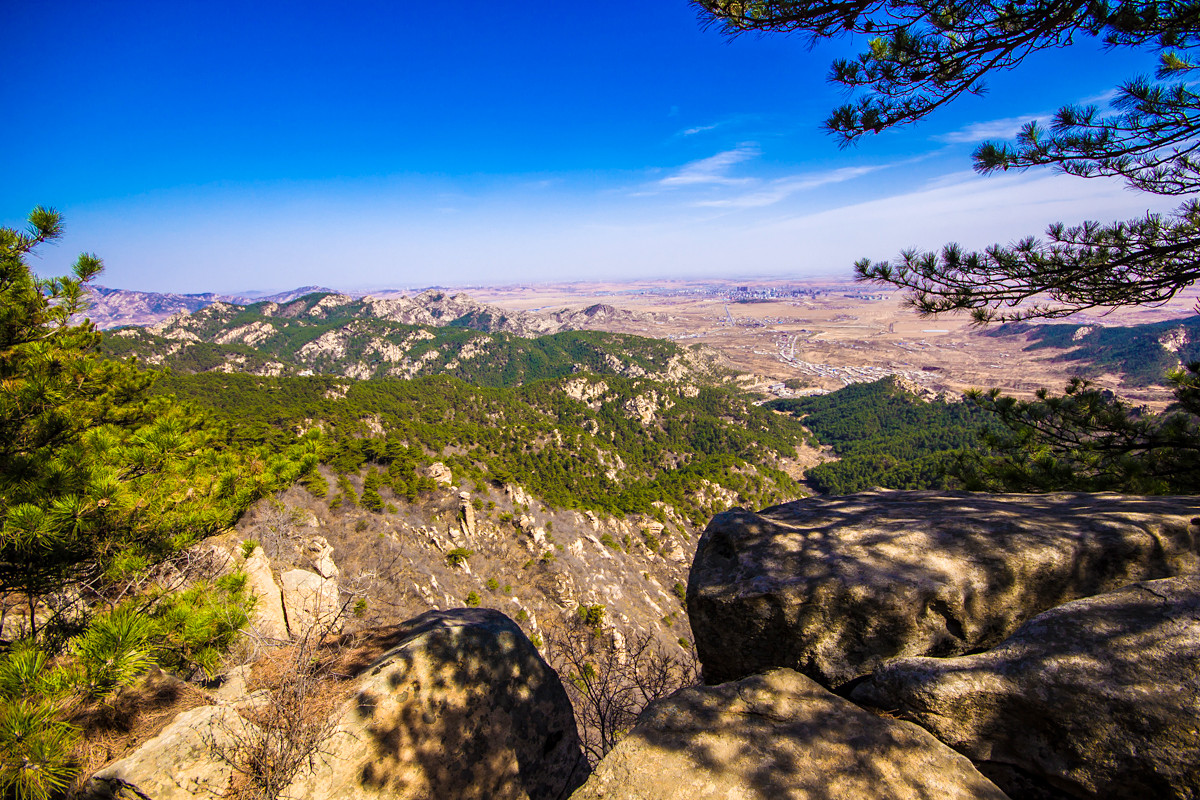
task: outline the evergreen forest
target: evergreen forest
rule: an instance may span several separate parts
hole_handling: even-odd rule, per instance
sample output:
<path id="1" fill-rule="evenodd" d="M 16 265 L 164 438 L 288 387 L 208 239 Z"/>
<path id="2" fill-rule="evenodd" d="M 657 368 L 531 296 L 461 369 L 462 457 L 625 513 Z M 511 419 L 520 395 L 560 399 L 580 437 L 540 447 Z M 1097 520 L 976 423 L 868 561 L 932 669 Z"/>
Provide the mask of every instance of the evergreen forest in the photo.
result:
<path id="1" fill-rule="evenodd" d="M 1129 326 L 1098 326 L 1063 323 L 1044 324 L 1006 323 L 986 332 L 990 336 L 1025 336 L 1029 341 L 1025 351 L 1062 350 L 1052 360 L 1072 363 L 1078 376 L 1086 378 L 1106 373 L 1120 374 L 1124 384 L 1133 387 L 1170 384 L 1170 371 L 1200 359 L 1200 318 L 1193 316 L 1160 322 Z"/>
<path id="2" fill-rule="evenodd" d="M 824 396 L 771 401 L 766 407 L 800 418 L 819 443 L 830 446 L 839 459 L 810 468 L 805 474 L 809 485 L 822 494 L 843 495 L 875 488 L 908 489 L 939 489 L 957 486 L 951 473 L 963 448 L 978 448 L 980 431 L 997 425 L 992 415 L 973 403 L 951 402 L 941 398 L 927 403 L 897 385 L 891 378 L 870 383 L 854 384 Z"/>
<path id="3" fill-rule="evenodd" d="M 643 378 L 585 376 L 534 382 L 517 387 L 481 387 L 447 376 L 356 381 L 327 377 L 271 378 L 234 374 L 164 375 L 154 391 L 185 400 L 224 422 L 230 445 L 284 453 L 298 441 L 311 441 L 322 462 L 341 475 L 380 469 L 397 495 L 411 496 L 421 488 L 423 468 L 436 460 L 447 464 L 460 484 L 519 483 L 549 505 L 613 514 L 644 513 L 662 517 L 664 503 L 699 526 L 720 508 L 703 488 L 710 484 L 728 489 L 747 505 L 760 505 L 796 495 L 795 484 L 779 467 L 805 435 L 800 422 L 754 405 L 746 394 L 726 385 L 678 386 Z M 633 411 L 639 400 L 655 410 L 643 417 Z"/>

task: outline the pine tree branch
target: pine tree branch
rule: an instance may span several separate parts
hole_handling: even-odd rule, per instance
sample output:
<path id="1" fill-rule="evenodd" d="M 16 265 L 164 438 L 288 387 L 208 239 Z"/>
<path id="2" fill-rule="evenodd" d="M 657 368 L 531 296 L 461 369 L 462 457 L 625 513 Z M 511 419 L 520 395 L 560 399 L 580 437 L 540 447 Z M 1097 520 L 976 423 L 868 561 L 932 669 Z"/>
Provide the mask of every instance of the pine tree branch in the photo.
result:
<path id="1" fill-rule="evenodd" d="M 905 251 L 899 263 L 860 260 L 855 266 L 857 279 L 899 286 L 910 291 L 906 302 L 923 316 L 955 311 L 970 311 L 976 323 L 1018 321 L 1038 317 L 1059 317 L 1091 308 L 1162 304 L 1200 278 L 1200 262 L 1194 257 L 1200 246 L 1200 203 L 1191 200 L 1167 218 L 1156 214 L 1108 226 L 1090 221 L 1071 228 L 1058 224 L 1050 226 L 1046 242 L 1030 238 L 1009 246 L 994 245 L 982 252 L 965 252 L 956 244 L 946 245 L 940 253 Z"/>

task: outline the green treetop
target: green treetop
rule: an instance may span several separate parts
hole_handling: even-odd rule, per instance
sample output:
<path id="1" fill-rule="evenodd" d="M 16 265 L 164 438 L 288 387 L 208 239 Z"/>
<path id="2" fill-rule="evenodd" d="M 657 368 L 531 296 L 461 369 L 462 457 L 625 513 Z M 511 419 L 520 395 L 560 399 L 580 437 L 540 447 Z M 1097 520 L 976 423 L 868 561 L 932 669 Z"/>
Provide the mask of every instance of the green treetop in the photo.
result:
<path id="1" fill-rule="evenodd" d="M 0 228 L 0 597 L 18 596 L 33 608 L 48 595 L 81 586 L 101 598 L 106 589 L 234 521 L 246 504 L 305 466 L 281 457 L 272 462 L 227 448 L 223 428 L 167 397 L 153 397 L 148 393 L 155 376 L 126 364 L 102 359 L 95 353 L 100 336 L 88 322 L 72 322 L 85 305 L 84 285 L 101 271 L 102 263 L 93 255 L 80 256 L 71 277 L 40 279 L 31 273 L 25 259 L 37 246 L 61 235 L 61 221 L 55 211 L 38 207 L 30 216 L 26 233 Z"/>

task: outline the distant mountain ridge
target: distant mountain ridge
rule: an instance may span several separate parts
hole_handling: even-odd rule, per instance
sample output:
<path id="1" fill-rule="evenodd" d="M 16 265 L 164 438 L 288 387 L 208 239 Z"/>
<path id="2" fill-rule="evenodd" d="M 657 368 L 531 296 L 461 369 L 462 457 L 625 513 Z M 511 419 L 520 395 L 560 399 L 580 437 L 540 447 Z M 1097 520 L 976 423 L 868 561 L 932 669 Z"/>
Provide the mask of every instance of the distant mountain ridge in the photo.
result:
<path id="1" fill-rule="evenodd" d="M 162 293 L 117 289 L 101 286 L 90 286 L 89 291 L 90 309 L 83 315 L 91 320 L 97 329 L 104 330 L 131 325 L 140 326 L 152 325 L 177 314 L 194 312 L 218 302 L 245 304 L 268 302 L 285 303 L 305 295 L 316 293 L 333 293 L 333 290 L 317 286 L 309 286 L 265 296 L 211 293 Z"/>
<path id="2" fill-rule="evenodd" d="M 323 286 L 306 286 L 273 294 L 247 293 L 238 294 L 206 293 L 160 293 L 90 286 L 90 307 L 84 315 L 100 330 L 131 326 L 153 326 L 179 314 L 190 314 L 217 303 L 247 306 L 267 303 L 286 304 L 309 295 L 319 294 L 374 300 L 373 309 L 393 320 L 416 324 L 444 325 L 446 317 L 461 321 L 460 326 L 486 330 L 501 330 L 523 336 L 536 336 L 565 330 L 590 329 L 613 323 L 641 321 L 653 316 L 629 311 L 598 303 L 580 310 L 564 309 L 546 314 L 514 312 L 476 302 L 464 294 L 432 289 L 408 297 L 405 293 L 388 290 L 373 295 L 342 293 Z M 492 326 L 492 319 L 512 321 L 507 325 Z M 471 322 L 472 315 L 477 315 L 477 321 Z"/>
<path id="3" fill-rule="evenodd" d="M 191 313 L 177 313 L 148 327 L 128 327 L 108 333 L 103 348 L 112 357 L 133 357 L 149 366 L 168 367 L 181 373 L 238 372 L 269 376 L 321 374 L 357 378 L 451 375 L 478 385 L 511 386 L 539 379 L 561 377 L 581 370 L 632 377 L 659 376 L 671 380 L 717 372 L 708 356 L 661 340 L 583 329 L 630 313 L 602 305 L 545 315 L 510 311 L 475 301 L 467 295 L 430 290 L 413 297 L 379 298 L 320 292 L 278 302 L 269 299 L 243 306 L 218 299 Z"/>

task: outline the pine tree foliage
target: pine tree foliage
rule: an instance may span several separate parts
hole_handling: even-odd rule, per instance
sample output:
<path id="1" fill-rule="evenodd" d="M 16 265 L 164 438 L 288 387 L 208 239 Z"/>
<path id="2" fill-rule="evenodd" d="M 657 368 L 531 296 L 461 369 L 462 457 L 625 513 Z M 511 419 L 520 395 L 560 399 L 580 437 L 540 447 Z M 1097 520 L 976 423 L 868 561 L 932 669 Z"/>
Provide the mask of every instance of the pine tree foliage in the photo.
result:
<path id="1" fill-rule="evenodd" d="M 71 276 L 45 279 L 34 276 L 26 260 L 38 246 L 61 237 L 62 220 L 54 210 L 39 207 L 30 214 L 27 231 L 0 228 L 0 612 L 23 608 L 24 640 L 0 645 L 0 796 L 36 799 L 60 796 L 77 771 L 72 755 L 80 733 L 69 721 L 73 708 L 105 700 L 156 664 L 190 675 L 213 671 L 245 620 L 250 601 L 242 575 L 189 574 L 183 586 L 161 577 L 181 570 L 153 571 L 169 559 L 187 559 L 186 547 L 232 524 L 250 502 L 312 470 L 317 463 L 316 443 L 303 438 L 272 452 L 237 446 L 227 427 L 170 397 L 150 394 L 156 376 L 98 356 L 99 335 L 88 322 L 73 321 L 85 308 L 84 287 L 103 267 L 96 255 L 80 255 Z"/>
<path id="2" fill-rule="evenodd" d="M 98 335 L 88 322 L 72 324 L 72 317 L 84 309 L 83 287 L 103 266 L 95 256 L 81 255 L 72 278 L 38 279 L 24 261 L 36 245 L 61 236 L 61 223 L 55 211 L 40 208 L 31 213 L 28 233 L 0 229 L 0 596 L 22 595 L 32 606 L 45 596 L 84 583 L 95 591 L 128 578 L 207 535 L 233 523 L 247 504 L 282 482 L 293 479 L 305 465 L 294 462 L 295 450 L 268 461 L 226 447 L 226 432 L 207 417 L 168 398 L 148 394 L 156 376 L 97 356 Z"/>
<path id="3" fill-rule="evenodd" d="M 946 472 L 961 450 L 979 450 L 979 430 L 996 425 L 994 417 L 971 403 L 949 402 L 942 397 L 927 402 L 904 390 L 894 379 L 886 378 L 876 382 L 850 385 L 828 395 L 770 401 L 765 407 L 797 416 L 817 438 L 819 444 L 830 446 L 839 458 L 810 468 L 804 473 L 807 484 L 822 494 L 843 495 L 878 488 L 901 489 L 933 489 L 958 488 Z"/>
<path id="4" fill-rule="evenodd" d="M 963 95 L 983 93 L 988 74 L 1017 68 L 1028 55 L 1086 38 L 1101 38 L 1108 46 L 1136 48 L 1157 53 L 1160 64 L 1154 79 L 1134 78 L 1117 88 L 1109 105 L 1066 105 L 1048 123 L 1029 122 L 1013 143 L 983 142 L 973 154 L 975 169 L 983 173 L 1043 166 L 1085 178 L 1119 178 L 1133 189 L 1168 196 L 1187 196 L 1200 189 L 1200 99 L 1190 75 L 1197 67 L 1190 54 L 1200 42 L 1200 7 L 1194 2 L 1030 0 L 1023 2 L 960 2 L 845 0 L 742 2 L 735 0 L 693 0 L 704 19 L 732 35 L 748 32 L 801 33 L 815 39 L 843 34 L 867 37 L 866 47 L 857 57 L 835 61 L 829 77 L 859 96 L 831 113 L 824 126 L 845 145 L 894 126 L 914 123 Z M 861 260 L 854 266 L 859 279 L 890 284 L 909 290 L 908 301 L 923 316 L 957 310 L 970 312 L 978 323 L 1059 316 L 1085 309 L 1166 302 L 1198 278 L 1195 255 L 1200 248 L 1200 209 L 1188 199 L 1173 214 L 1156 214 L 1114 223 L 1052 224 L 1043 240 L 1035 237 L 970 253 L 951 243 L 938 252 L 905 251 L 897 262 Z"/>
<path id="5" fill-rule="evenodd" d="M 1132 406 L 1083 380 L 1073 379 L 1061 396 L 1040 390 L 1033 402 L 1000 395 L 998 390 L 970 393 L 970 400 L 997 415 L 1004 427 L 985 431 L 986 448 L 966 452 L 951 472 L 970 490 L 1038 492 L 1069 490 L 1078 491 L 1112 491 L 1137 494 L 1200 494 L 1200 364 L 1194 363 L 1170 374 L 1176 403 L 1160 415 Z"/>

